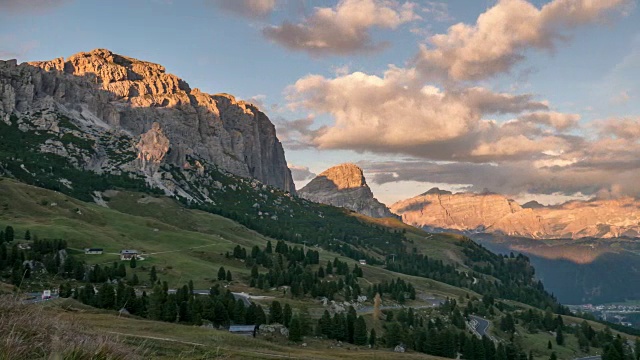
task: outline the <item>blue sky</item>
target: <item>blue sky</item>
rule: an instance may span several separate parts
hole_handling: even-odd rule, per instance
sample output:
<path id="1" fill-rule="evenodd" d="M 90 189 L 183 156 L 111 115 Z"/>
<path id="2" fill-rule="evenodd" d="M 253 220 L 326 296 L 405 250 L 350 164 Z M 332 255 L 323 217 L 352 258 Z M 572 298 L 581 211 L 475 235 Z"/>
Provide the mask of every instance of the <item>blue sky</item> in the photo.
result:
<path id="1" fill-rule="evenodd" d="M 345 161 L 361 164 L 375 194 L 387 204 L 425 191 L 434 185 L 457 190 L 502 192 L 522 201 L 535 198 L 548 202 L 596 196 L 640 196 L 636 179 L 640 171 L 634 152 L 640 150 L 640 83 L 640 15 L 634 1 L 608 0 L 595 9 L 585 0 L 530 1 L 518 0 L 397 1 L 377 0 L 199 0 L 173 1 L 151 0 L 124 1 L 4 0 L 0 2 L 0 57 L 24 61 L 45 60 L 103 47 L 120 54 L 159 63 L 191 85 L 211 93 L 226 92 L 258 104 L 276 124 L 299 185 L 305 184 L 311 174 Z M 296 127 L 294 121 L 307 118 L 307 123 Z"/>

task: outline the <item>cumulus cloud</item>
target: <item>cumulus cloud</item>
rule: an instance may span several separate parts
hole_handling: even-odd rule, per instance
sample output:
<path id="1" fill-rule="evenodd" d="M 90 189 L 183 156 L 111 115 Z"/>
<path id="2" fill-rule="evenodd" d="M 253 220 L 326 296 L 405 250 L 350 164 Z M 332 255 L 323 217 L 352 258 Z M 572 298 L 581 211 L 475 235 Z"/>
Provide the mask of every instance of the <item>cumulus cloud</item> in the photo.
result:
<path id="1" fill-rule="evenodd" d="M 513 66 L 524 59 L 524 52 L 531 48 L 553 50 L 557 43 L 567 38 L 567 33 L 579 26 L 591 23 L 604 21 L 612 12 L 623 12 L 632 3 L 628 0 L 595 1 L 591 0 L 554 0 L 539 8 L 524 0 L 499 0 L 496 4 L 478 17 L 475 24 L 458 23 L 451 26 L 445 34 L 437 34 L 430 37 L 427 44 L 422 45 L 415 61 L 419 69 L 433 78 L 443 78 L 457 81 L 464 80 L 479 80 L 510 71 Z"/>
<path id="2" fill-rule="evenodd" d="M 316 176 L 316 174 L 310 171 L 308 167 L 304 166 L 299 166 L 291 164 L 287 165 L 291 171 L 292 175 L 294 181 L 304 181 L 312 179 Z"/>
<path id="3" fill-rule="evenodd" d="M 285 148 L 293 150 L 299 150 L 314 147 L 313 143 L 313 139 L 316 135 L 318 130 L 311 129 L 314 123 L 314 119 L 313 115 L 308 117 L 294 120 L 287 120 L 282 118 L 278 118 L 273 121 L 276 127 L 277 136 Z"/>
<path id="4" fill-rule="evenodd" d="M 637 118 L 614 118 L 599 122 L 595 125 L 600 128 L 600 135 L 607 137 L 612 137 L 629 140 L 630 141 L 640 141 L 640 117 Z"/>
<path id="5" fill-rule="evenodd" d="M 263 18 L 271 14 L 276 5 L 276 0 L 213 0 L 213 3 L 220 8 L 238 15 L 253 18 Z"/>
<path id="6" fill-rule="evenodd" d="M 382 77 L 357 72 L 330 79 L 318 75 L 308 76 L 299 80 L 288 89 L 288 99 L 293 107 L 331 115 L 335 120 L 335 124 L 319 128 L 312 133 L 307 131 L 306 142 L 322 149 L 346 149 L 384 153 L 399 153 L 441 160 L 462 160 L 475 158 L 479 161 L 485 161 L 494 157 L 530 156 L 532 152 L 554 151 L 563 152 L 571 148 L 571 141 L 547 135 L 532 122 L 517 121 L 502 123 L 482 119 L 488 115 L 518 114 L 525 112 L 545 117 L 535 111 L 548 111 L 548 106 L 545 102 L 537 101 L 529 94 L 517 95 L 493 92 L 485 88 L 477 87 L 448 90 L 429 85 L 423 85 L 417 71 L 413 69 L 390 67 Z M 524 134 L 530 136 L 527 140 L 530 146 L 519 146 L 517 137 L 509 141 L 500 139 Z M 496 142 L 500 150 L 492 154 L 487 144 Z M 561 118 L 560 114 L 552 113 L 549 118 Z"/>
<path id="7" fill-rule="evenodd" d="M 416 5 L 409 2 L 401 4 L 395 1 L 384 0 L 342 0 L 333 8 L 316 8 L 312 15 L 300 23 L 285 22 L 278 26 L 271 26 L 263 29 L 264 36 L 289 49 L 299 51 L 304 51 L 317 55 L 340 54 L 349 54 L 360 52 L 376 51 L 385 47 L 386 43 L 377 43 L 372 40 L 370 30 L 375 27 L 379 28 L 394 29 L 402 24 L 416 20 L 420 18 L 416 12 Z"/>
<path id="8" fill-rule="evenodd" d="M 552 127 L 559 131 L 563 131 L 571 129 L 576 127 L 580 119 L 581 118 L 579 114 L 570 114 L 555 112 L 538 112 L 522 115 L 519 119 L 526 122 L 530 122 L 544 125 Z"/>

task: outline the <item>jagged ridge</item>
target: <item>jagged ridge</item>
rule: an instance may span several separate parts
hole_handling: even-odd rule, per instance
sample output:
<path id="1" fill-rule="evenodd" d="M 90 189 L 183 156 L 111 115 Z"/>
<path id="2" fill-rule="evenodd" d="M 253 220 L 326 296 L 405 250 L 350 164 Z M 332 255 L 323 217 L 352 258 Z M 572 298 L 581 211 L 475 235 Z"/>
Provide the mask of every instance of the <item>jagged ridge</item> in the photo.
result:
<path id="1" fill-rule="evenodd" d="M 361 168 L 354 164 L 347 163 L 335 166 L 324 171 L 310 182 L 298 192 L 300 196 L 311 201 L 346 208 L 368 216 L 380 218 L 389 217 L 397 217 L 386 206 L 375 199 L 371 190 L 367 184 Z"/>
<path id="2" fill-rule="evenodd" d="M 11 114 L 20 116 L 29 113 L 33 122 L 54 130 L 56 125 L 43 114 L 57 113 L 69 117 L 76 125 L 85 124 L 84 132 L 121 131 L 133 137 L 161 129 L 170 146 L 160 160 L 179 166 L 185 164 L 188 157 L 201 158 L 239 176 L 252 177 L 286 191 L 295 192 L 294 184 L 287 166 L 282 146 L 276 136 L 275 128 L 266 115 L 253 105 L 240 101 L 227 94 L 210 95 L 189 87 L 186 82 L 172 74 L 167 74 L 161 65 L 122 56 L 105 49 L 97 49 L 90 52 L 76 54 L 65 60 L 61 58 L 49 61 L 18 64 L 14 61 L 0 61 L 0 92 L 2 96 L 0 115 L 7 123 Z M 99 156 L 83 165 L 95 171 L 104 170 L 99 162 L 105 162 Z"/>
<path id="3" fill-rule="evenodd" d="M 531 202 L 521 206 L 516 202 L 498 194 L 450 193 L 432 189 L 424 194 L 392 204 L 391 210 L 402 217 L 403 221 L 416 226 L 464 231 L 477 231 L 535 238 L 575 238 L 594 237 L 598 238 L 629 237 L 640 237 L 640 202 L 631 198 L 582 202 L 574 201 L 559 206 L 547 207 Z"/>

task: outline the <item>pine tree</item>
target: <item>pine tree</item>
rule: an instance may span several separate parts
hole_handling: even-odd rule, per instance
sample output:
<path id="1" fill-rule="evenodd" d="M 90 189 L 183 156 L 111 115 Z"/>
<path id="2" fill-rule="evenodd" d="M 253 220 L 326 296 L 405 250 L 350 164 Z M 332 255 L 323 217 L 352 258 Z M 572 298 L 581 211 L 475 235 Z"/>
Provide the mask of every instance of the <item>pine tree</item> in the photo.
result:
<path id="1" fill-rule="evenodd" d="M 562 331 L 562 327 L 561 326 L 557 328 L 556 335 L 556 343 L 560 346 L 562 346 L 564 343 L 564 336 Z"/>
<path id="2" fill-rule="evenodd" d="M 133 256 L 130 261 L 130 267 L 133 269 L 135 269 L 137 265 L 137 261 L 135 256 Z"/>
<path id="3" fill-rule="evenodd" d="M 549 339 L 547 347 L 548 349 L 552 349 L 553 347 L 551 342 Z"/>
<path id="4" fill-rule="evenodd" d="M 5 241 L 8 242 L 8 243 L 13 241 L 15 236 L 14 228 L 11 226 L 7 226 L 5 229 L 4 233 Z"/>
<path id="5" fill-rule="evenodd" d="M 550 357 L 549 360 L 557 360 L 557 357 L 556 352 L 552 352 Z"/>
<path id="6" fill-rule="evenodd" d="M 151 284 L 153 285 L 158 280 L 155 266 L 152 266 L 150 270 L 150 274 L 149 275 Z"/>
<path id="7" fill-rule="evenodd" d="M 25 240 L 31 240 L 31 235 L 29 230 L 26 230 L 24 237 Z"/>
<path id="8" fill-rule="evenodd" d="M 126 278 L 127 274 L 126 273 L 126 268 L 124 264 L 122 263 L 120 263 L 117 270 L 117 276 L 121 278 Z"/>
<path id="9" fill-rule="evenodd" d="M 293 314 L 291 306 L 288 303 L 284 305 L 283 312 L 283 324 L 285 327 L 289 327 L 290 325 L 291 320 L 293 316 Z"/>
<path id="10" fill-rule="evenodd" d="M 271 241 L 267 241 L 266 250 L 265 248 L 265 253 L 270 254 L 272 253 L 272 246 Z"/>
<path id="11" fill-rule="evenodd" d="M 302 341 L 302 331 L 300 321 L 298 317 L 299 316 L 295 316 L 291 319 L 291 323 L 289 327 L 289 334 L 288 338 L 289 340 L 294 342 L 298 342 Z"/>
<path id="12" fill-rule="evenodd" d="M 367 341 L 367 330 L 366 323 L 363 317 L 359 316 L 356 320 L 354 326 L 354 333 L 353 337 L 355 346 L 356 345 L 366 345 Z"/>
<path id="13" fill-rule="evenodd" d="M 103 283 L 98 292 L 98 307 L 105 309 L 115 309 L 115 291 L 112 285 L 108 283 Z"/>
<path id="14" fill-rule="evenodd" d="M 282 324 L 283 322 L 283 313 L 281 304 L 277 300 L 273 300 L 271 304 L 269 310 L 269 323 L 271 324 L 275 323 Z"/>
<path id="15" fill-rule="evenodd" d="M 133 286 L 137 286 L 139 283 L 139 279 L 137 275 L 138 274 L 133 274 L 132 280 L 131 281 L 131 285 Z"/>
<path id="16" fill-rule="evenodd" d="M 372 328 L 370 332 L 368 342 L 369 344 L 372 348 L 375 347 L 376 341 L 376 332 L 374 328 Z"/>
<path id="17" fill-rule="evenodd" d="M 266 324 L 267 322 L 267 318 L 263 308 L 259 305 L 256 305 L 255 312 L 255 324 L 258 325 Z"/>
<path id="18" fill-rule="evenodd" d="M 227 270 L 226 275 L 226 280 L 227 282 L 231 282 L 232 280 L 232 275 L 230 271 L 231 270 Z"/>
<path id="19" fill-rule="evenodd" d="M 222 265 L 219 269 L 217 279 L 220 280 L 225 280 L 226 278 L 226 271 Z"/>
<path id="20" fill-rule="evenodd" d="M 244 303 L 242 299 L 238 299 L 235 304 L 234 308 L 233 319 L 236 324 L 245 324 L 246 322 L 246 316 L 247 312 Z"/>
<path id="21" fill-rule="evenodd" d="M 228 312 L 226 308 L 222 302 L 218 300 L 216 300 L 214 307 L 214 312 L 215 316 L 213 321 L 216 326 L 227 325 L 229 322 L 229 317 Z"/>

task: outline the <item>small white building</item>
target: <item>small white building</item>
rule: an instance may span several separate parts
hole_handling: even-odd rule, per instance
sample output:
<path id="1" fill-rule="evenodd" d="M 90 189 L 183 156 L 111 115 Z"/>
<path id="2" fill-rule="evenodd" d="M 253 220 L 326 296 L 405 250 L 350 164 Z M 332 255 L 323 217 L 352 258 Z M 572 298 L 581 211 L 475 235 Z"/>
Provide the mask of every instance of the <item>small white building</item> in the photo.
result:
<path id="1" fill-rule="evenodd" d="M 94 255 L 103 254 L 103 249 L 101 248 L 85 248 L 85 254 L 90 255 Z"/>
<path id="2" fill-rule="evenodd" d="M 362 265 L 366 265 L 367 263 L 368 262 L 364 259 L 360 259 L 362 260 L 359 260 L 359 264 Z"/>
<path id="3" fill-rule="evenodd" d="M 138 256 L 138 251 L 136 250 L 121 250 L 120 255 L 121 260 L 130 260 L 133 258 L 137 258 Z"/>

